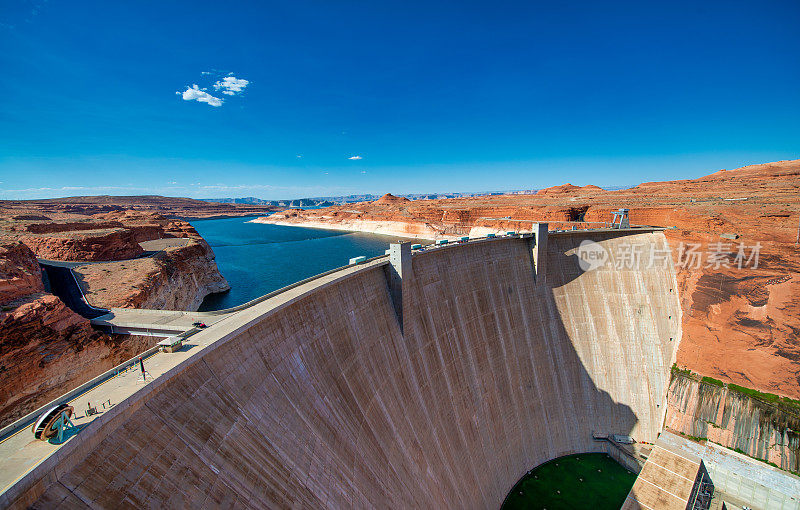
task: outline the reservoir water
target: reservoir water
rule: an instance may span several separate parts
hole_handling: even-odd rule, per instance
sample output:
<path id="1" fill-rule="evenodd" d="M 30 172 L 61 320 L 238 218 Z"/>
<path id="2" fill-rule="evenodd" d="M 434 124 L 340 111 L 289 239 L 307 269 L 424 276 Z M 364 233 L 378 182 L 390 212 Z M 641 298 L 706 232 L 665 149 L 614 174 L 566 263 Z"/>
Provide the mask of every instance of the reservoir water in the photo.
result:
<path id="1" fill-rule="evenodd" d="M 362 255 L 371 257 L 383 254 L 391 242 L 396 242 L 402 238 L 391 236 L 265 224 L 249 223 L 252 217 L 202 220 L 197 220 L 190 222 L 213 249 L 219 269 L 231 286 L 231 291 L 208 296 L 200 306 L 201 311 L 223 309 L 241 304 L 290 284 L 328 270 L 347 265 L 350 258 Z"/>

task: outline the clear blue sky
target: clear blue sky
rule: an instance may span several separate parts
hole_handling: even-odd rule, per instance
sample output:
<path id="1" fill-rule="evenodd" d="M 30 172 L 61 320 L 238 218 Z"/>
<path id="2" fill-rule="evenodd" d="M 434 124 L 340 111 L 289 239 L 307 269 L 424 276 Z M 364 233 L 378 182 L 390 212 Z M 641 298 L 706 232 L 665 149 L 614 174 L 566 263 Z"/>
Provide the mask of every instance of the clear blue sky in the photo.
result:
<path id="1" fill-rule="evenodd" d="M 616 185 L 699 176 L 723 168 L 800 157 L 800 1 L 582 2 L 353 2 L 341 1 L 241 2 L 164 1 L 110 2 L 1 0 L 0 17 L 0 198 L 30 198 L 95 194 L 158 194 L 199 197 L 248 196 L 283 198 L 354 193 L 469 191 L 539 188 L 562 183 Z"/>

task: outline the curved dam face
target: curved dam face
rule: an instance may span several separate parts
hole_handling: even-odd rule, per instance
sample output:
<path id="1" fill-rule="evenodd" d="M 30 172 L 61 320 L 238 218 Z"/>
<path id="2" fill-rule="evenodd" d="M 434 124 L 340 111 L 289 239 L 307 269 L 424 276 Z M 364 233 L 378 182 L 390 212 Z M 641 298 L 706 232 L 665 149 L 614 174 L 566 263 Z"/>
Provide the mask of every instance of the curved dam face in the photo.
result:
<path id="1" fill-rule="evenodd" d="M 415 253 L 403 279 L 402 314 L 390 289 L 389 264 L 366 267 L 302 295 L 277 308 L 262 303 L 226 319 L 200 334 L 223 334 L 219 340 L 149 384 L 91 424 L 13 488 L 16 505 L 87 507 L 131 506 L 150 507 L 423 507 L 498 508 L 511 488 L 526 471 L 547 460 L 567 454 L 605 450 L 604 444 L 593 441 L 592 432 L 624 434 L 652 443 L 662 426 L 671 365 L 680 335 L 680 312 L 672 263 L 650 263 L 651 247 L 666 248 L 662 233 L 581 233 L 550 234 L 545 253 L 535 262 L 530 239 L 496 239 Z M 627 244 L 642 246 L 641 260 L 631 268 L 612 265 L 583 273 L 577 262 L 578 246 L 590 238 L 611 254 Z"/>

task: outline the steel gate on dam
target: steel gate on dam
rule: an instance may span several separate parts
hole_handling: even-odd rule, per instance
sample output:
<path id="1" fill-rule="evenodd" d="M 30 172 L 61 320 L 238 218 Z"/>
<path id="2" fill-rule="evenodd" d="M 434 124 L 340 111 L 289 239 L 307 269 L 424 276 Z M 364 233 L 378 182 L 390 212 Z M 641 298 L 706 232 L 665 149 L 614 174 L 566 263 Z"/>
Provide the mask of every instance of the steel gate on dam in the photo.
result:
<path id="1" fill-rule="evenodd" d="M 256 507 L 497 508 L 524 472 L 552 458 L 572 453 L 604 451 L 606 446 L 593 440 L 593 433 L 630 435 L 640 441 L 654 442 L 664 419 L 666 391 L 680 333 L 680 312 L 674 272 L 663 233 L 654 229 L 567 232 L 481 240 L 411 252 L 409 245 L 393 245 L 391 255 L 335 274 L 278 301 L 267 300 L 229 316 L 195 336 L 214 340 L 98 418 L 1 496 L 0 506 L 134 507 Z"/>

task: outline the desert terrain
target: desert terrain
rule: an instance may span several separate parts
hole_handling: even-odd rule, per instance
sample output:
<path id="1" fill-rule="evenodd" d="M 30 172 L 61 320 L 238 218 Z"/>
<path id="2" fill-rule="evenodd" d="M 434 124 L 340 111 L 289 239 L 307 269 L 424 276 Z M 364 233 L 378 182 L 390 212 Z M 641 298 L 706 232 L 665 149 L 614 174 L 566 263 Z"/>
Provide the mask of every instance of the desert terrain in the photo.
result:
<path id="1" fill-rule="evenodd" d="M 256 205 L 248 204 L 209 202 L 187 198 L 148 195 L 144 196 L 81 196 L 52 199 L 30 200 L 0 200 L 0 213 L 12 216 L 42 216 L 45 220 L 69 214 L 86 215 L 126 211 L 153 212 L 169 218 L 178 218 L 186 220 L 257 215 L 282 210 L 286 208 L 267 204 Z"/>

